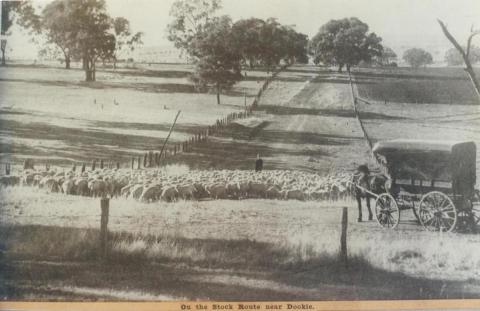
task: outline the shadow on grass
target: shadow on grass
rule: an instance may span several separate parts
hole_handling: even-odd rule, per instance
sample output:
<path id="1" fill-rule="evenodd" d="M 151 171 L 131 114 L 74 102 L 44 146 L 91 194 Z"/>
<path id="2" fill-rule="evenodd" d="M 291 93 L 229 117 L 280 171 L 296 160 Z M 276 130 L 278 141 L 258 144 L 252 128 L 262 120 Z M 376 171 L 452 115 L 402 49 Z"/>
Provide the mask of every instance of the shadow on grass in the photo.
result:
<path id="1" fill-rule="evenodd" d="M 89 161 L 93 159 L 104 159 L 119 160 L 131 157 L 132 150 L 154 150 L 163 144 L 163 138 L 129 134 L 120 134 L 108 131 L 110 127 L 134 130 L 168 131 L 171 125 L 154 125 L 134 123 L 108 122 L 92 122 L 92 126 L 105 127 L 106 131 L 101 129 L 72 128 L 37 122 L 25 123 L 12 120 L 2 120 L 0 124 L 0 130 L 10 137 L 31 140 L 45 140 L 60 141 L 58 148 L 53 145 L 41 146 L 18 143 L 14 140 L 5 140 L 0 143 L 0 153 L 12 153 L 16 154 L 52 157 L 61 157 L 85 161 Z M 181 125 L 176 128 L 177 133 L 191 134 L 197 131 L 199 126 L 189 125 Z M 171 144 L 176 139 L 170 139 Z"/>
<path id="2" fill-rule="evenodd" d="M 132 90 L 147 93 L 172 93 L 195 94 L 214 94 L 213 90 L 206 92 L 201 92 L 196 89 L 194 84 L 186 83 L 147 83 L 115 82 L 96 81 L 94 82 L 76 81 L 55 81 L 32 79 L 8 79 L 0 78 L 0 82 L 18 82 L 36 84 L 43 86 L 72 87 L 79 87 L 102 90 L 103 89 L 115 89 Z M 233 97 L 242 97 L 245 95 L 243 89 L 232 89 L 223 91 L 221 95 Z M 247 97 L 254 97 L 254 95 L 247 95 Z"/>
<path id="3" fill-rule="evenodd" d="M 350 118 L 354 118 L 355 114 L 353 110 L 335 109 L 321 109 L 298 107 L 294 107 L 271 105 L 261 105 L 256 109 L 259 111 L 264 111 L 268 114 L 279 115 L 303 115 L 324 116 L 335 117 Z M 379 113 L 369 112 L 361 112 L 362 119 L 374 119 L 397 120 L 403 120 L 407 118 L 398 116 L 393 116 Z"/>
<path id="4" fill-rule="evenodd" d="M 124 76 L 141 76 L 145 77 L 166 78 L 187 78 L 193 73 L 189 71 L 169 70 L 116 70 L 118 71 L 112 70 L 103 70 L 99 72 L 105 73 L 118 74 Z"/>
<path id="5" fill-rule="evenodd" d="M 180 163 L 196 169 L 253 169 L 255 159 L 258 153 L 264 158 L 271 158 L 263 164 L 265 169 L 299 169 L 309 171 L 313 169 L 310 164 L 301 161 L 275 162 L 280 158 L 309 157 L 313 159 L 327 158 L 331 156 L 330 147 L 336 147 L 345 146 L 362 139 L 358 137 L 344 137 L 311 133 L 267 130 L 259 128 L 247 128 L 238 125 L 229 127 L 214 137 L 210 137 L 208 141 L 195 146 L 187 152 L 177 155 L 176 160 Z M 316 173 L 320 168 L 315 168 Z"/>
<path id="6" fill-rule="evenodd" d="M 355 78 L 359 77 L 370 78 L 382 78 L 407 79 L 430 80 L 469 80 L 467 76 L 463 77 L 464 76 L 443 76 L 436 74 L 423 74 L 420 70 L 415 73 L 411 73 L 394 72 L 396 73 L 376 72 L 354 71 L 352 73 L 355 77 Z"/>
<path id="7" fill-rule="evenodd" d="M 236 300 L 281 300 L 391 299 L 471 298 L 476 296 L 471 292 L 463 293 L 464 282 L 447 281 L 418 278 L 373 267 L 365 258 L 349 258 L 348 268 L 333 254 L 321 254 L 305 251 L 305 246 L 277 244 L 242 239 L 238 240 L 185 238 L 177 236 L 164 236 L 142 235 L 124 232 L 110 234 L 110 252 L 108 262 L 98 261 L 98 230 L 33 225 L 21 226 L 0 226 L 1 249 L 0 270 L 3 276 L 0 295 L 9 299 L 38 299 L 49 295 L 57 299 L 65 298 L 65 293 L 55 291 L 55 287 L 91 288 L 117 290 L 134 290 L 145 293 L 162 294 L 191 299 Z"/>

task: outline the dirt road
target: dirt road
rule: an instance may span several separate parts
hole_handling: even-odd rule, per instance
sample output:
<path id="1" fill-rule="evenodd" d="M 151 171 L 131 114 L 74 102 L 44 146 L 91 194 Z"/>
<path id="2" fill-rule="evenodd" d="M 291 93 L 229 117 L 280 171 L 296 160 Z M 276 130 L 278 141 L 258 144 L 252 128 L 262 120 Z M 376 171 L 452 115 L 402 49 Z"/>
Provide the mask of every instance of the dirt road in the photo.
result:
<path id="1" fill-rule="evenodd" d="M 279 132 L 284 131 L 282 137 L 284 141 L 275 142 L 274 146 L 286 146 L 301 152 L 296 156 L 292 156 L 287 153 L 269 158 L 276 166 L 291 167 L 291 163 L 301 163 L 305 166 L 318 171 L 346 169 L 351 169 L 358 163 L 368 163 L 369 159 L 368 149 L 353 111 L 351 92 L 346 75 L 311 67 L 293 67 L 280 74 L 277 80 L 268 88 L 260 102 L 259 110 L 264 111 L 272 117 L 267 119 L 268 124 L 258 135 L 258 140 L 268 136 L 273 132 Z M 290 86 L 295 76 L 302 76 L 306 81 L 297 88 Z M 291 94 L 287 96 L 278 91 L 282 89 L 290 89 Z"/>
<path id="2" fill-rule="evenodd" d="M 339 74 L 309 65 L 301 66 L 291 66 L 280 73 L 263 94 L 252 119 L 238 122 L 212 138 L 208 144 L 195 148 L 191 154 L 182 155 L 181 159 L 191 165 L 203 168 L 250 169 L 257 154 L 264 158 L 264 169 L 295 169 L 318 172 L 324 174 L 341 170 L 350 170 L 359 164 L 372 162 L 360 128 L 354 116 L 351 93 L 346 74 Z"/>

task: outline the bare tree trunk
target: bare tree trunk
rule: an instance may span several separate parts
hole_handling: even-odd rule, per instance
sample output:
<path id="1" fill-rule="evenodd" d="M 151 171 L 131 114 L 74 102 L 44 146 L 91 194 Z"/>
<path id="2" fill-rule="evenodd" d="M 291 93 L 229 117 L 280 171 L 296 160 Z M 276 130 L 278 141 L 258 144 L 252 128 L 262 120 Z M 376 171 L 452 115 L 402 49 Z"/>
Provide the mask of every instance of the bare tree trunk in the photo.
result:
<path id="1" fill-rule="evenodd" d="M 341 73 L 343 68 L 344 64 L 339 64 L 338 72 Z"/>
<path id="2" fill-rule="evenodd" d="M 65 69 L 70 69 L 70 66 L 71 60 L 70 56 L 63 48 L 62 51 L 64 55 L 65 65 Z"/>
<path id="3" fill-rule="evenodd" d="M 4 66 L 6 65 L 5 53 L 5 49 L 3 49 L 1 50 L 2 54 L 2 60 L 1 65 Z"/>
<path id="4" fill-rule="evenodd" d="M 70 65 L 71 61 L 69 56 L 66 56 L 65 59 L 65 69 L 70 69 L 71 67 Z"/>
<path id="5" fill-rule="evenodd" d="M 476 76 L 475 72 L 471 64 L 468 64 L 465 70 L 468 74 L 472 83 L 473 84 L 476 91 L 477 95 L 479 98 L 480 101 L 480 85 L 479 81 Z"/>
<path id="6" fill-rule="evenodd" d="M 86 82 L 95 81 L 94 72 L 92 66 L 92 62 L 86 58 L 84 58 L 84 68 L 86 76 Z"/>
<path id="7" fill-rule="evenodd" d="M 0 44 L 1 44 L 0 49 L 2 54 L 2 58 L 1 65 L 4 66 L 6 65 L 6 60 L 5 53 L 6 49 L 7 41 L 6 39 L 2 39 Z"/>
<path id="8" fill-rule="evenodd" d="M 220 87 L 217 83 L 217 104 L 220 105 Z"/>
<path id="9" fill-rule="evenodd" d="M 469 76 L 472 83 L 475 89 L 478 98 L 480 103 L 480 85 L 470 61 L 469 56 L 471 46 L 471 42 L 474 36 L 480 34 L 480 31 L 472 31 L 468 39 L 467 47 L 466 48 L 466 52 L 450 33 L 444 23 L 440 20 L 438 20 L 441 28 L 444 34 L 447 38 L 454 46 L 458 50 L 462 57 L 466 66 L 465 70 Z"/>

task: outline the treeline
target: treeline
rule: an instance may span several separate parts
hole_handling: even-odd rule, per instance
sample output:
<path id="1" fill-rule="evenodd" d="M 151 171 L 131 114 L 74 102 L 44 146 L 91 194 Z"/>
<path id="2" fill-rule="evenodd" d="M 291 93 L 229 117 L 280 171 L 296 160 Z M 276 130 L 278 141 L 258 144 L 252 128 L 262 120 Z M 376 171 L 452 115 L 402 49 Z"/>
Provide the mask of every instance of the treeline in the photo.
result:
<path id="1" fill-rule="evenodd" d="M 97 61 L 113 61 L 115 66 L 120 54 L 132 51 L 142 43 L 143 32 L 132 33 L 129 21 L 123 17 L 112 18 L 107 12 L 105 0 L 54 0 L 46 5 L 41 12 L 37 12 L 33 1 L 2 1 L 2 29 L 7 35 L 15 17 L 18 24 L 28 30 L 34 37 L 34 41 L 39 44 L 43 41 L 44 46 L 40 51 L 40 55 L 57 58 L 61 57 L 65 64 L 65 68 L 69 69 L 72 60 L 81 61 L 85 71 L 86 81 L 95 81 L 96 65 Z M 1 53 L 5 53 L 3 47 L 7 44 L 3 44 Z M 2 61 L 6 58 L 3 54 Z"/>
<path id="2" fill-rule="evenodd" d="M 169 41 L 173 42 L 175 46 L 183 51 L 191 62 L 195 64 L 195 71 L 191 78 L 199 90 L 213 89 L 217 95 L 217 103 L 220 104 L 220 93 L 224 90 L 231 88 L 234 84 L 242 79 L 242 66 L 247 66 L 251 69 L 261 67 L 270 72 L 282 63 L 291 64 L 296 62 L 307 63 L 308 59 L 307 51 L 308 39 L 306 35 L 299 33 L 291 26 L 281 25 L 274 17 L 264 20 L 256 18 L 242 19 L 234 22 L 229 15 L 217 15 L 222 6 L 220 0 L 176 0 L 172 6 L 170 14 L 173 20 L 167 27 Z"/>

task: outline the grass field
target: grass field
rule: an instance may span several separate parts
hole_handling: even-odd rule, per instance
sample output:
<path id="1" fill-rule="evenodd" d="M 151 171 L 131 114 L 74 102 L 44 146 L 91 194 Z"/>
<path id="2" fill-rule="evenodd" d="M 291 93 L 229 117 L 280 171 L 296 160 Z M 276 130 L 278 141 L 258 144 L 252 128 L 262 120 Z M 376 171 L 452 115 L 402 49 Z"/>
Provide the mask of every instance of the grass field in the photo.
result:
<path id="1" fill-rule="evenodd" d="M 357 223 L 353 202 L 308 202 L 261 200 L 188 202 L 144 204 L 127 200 L 111 200 L 110 219 L 112 262 L 108 265 L 97 262 L 99 213 L 99 200 L 43 192 L 29 188 L 18 187 L 0 190 L 0 236 L 2 255 L 2 296 L 24 299 L 219 299 L 275 300 L 294 299 L 396 299 L 477 297 L 480 289 L 480 253 L 477 248 L 480 238 L 473 234 L 437 234 L 426 232 L 414 222 L 410 211 L 404 211 L 398 230 L 386 231 L 373 222 Z M 260 71 L 248 71 L 248 78 L 222 97 L 224 104 L 217 106 L 214 94 L 196 94 L 186 78 L 191 67 L 184 65 L 154 65 L 127 69 L 100 71 L 94 84 L 81 82 L 84 73 L 48 67 L 15 66 L 0 69 L 0 101 L 0 139 L 1 161 L 19 161 L 27 157 L 58 164 L 102 158 L 127 159 L 132 155 L 157 148 L 162 143 L 176 110 L 183 111 L 172 140 L 180 141 L 196 130 L 231 112 L 244 109 L 244 89 L 250 101 L 267 75 Z M 205 143 L 175 158 L 180 169 L 252 169 L 255 156 L 261 154 L 266 169 L 296 169 L 324 174 L 352 170 L 359 164 L 375 165 L 354 114 L 352 98 L 347 75 L 311 66 L 292 66 L 280 74 L 263 94 L 257 110 L 251 118 L 234 123 Z M 370 103 L 359 103 L 360 114 L 368 133 L 374 140 L 402 138 L 475 140 L 480 145 L 479 106 L 473 104 L 468 81 L 457 70 L 436 68 L 415 71 L 404 69 L 382 71 L 370 69 L 355 72 L 356 93 Z M 349 208 L 348 240 L 351 262 L 349 270 L 337 261 L 341 211 L 343 205 Z M 454 104 L 448 97 L 459 99 Z"/>
<path id="2" fill-rule="evenodd" d="M 407 68 L 397 68 L 395 69 L 364 69 L 354 70 L 354 74 L 358 87 L 358 94 L 362 97 L 374 100 L 398 103 L 433 104 L 464 105 L 477 105 L 478 101 L 473 87 L 465 71 L 461 68 L 421 68 L 417 69 Z M 480 74 L 480 69 L 476 71 Z"/>
<path id="3" fill-rule="evenodd" d="M 360 224 L 355 222 L 353 202 L 306 203 L 262 200 L 231 201 L 181 202 L 173 204 L 141 204 L 136 202 L 117 200 L 111 202 L 110 234 L 111 260 L 108 269 L 97 264 L 98 244 L 99 204 L 97 200 L 46 194 L 42 192 L 17 188 L 9 188 L 2 191 L 0 236 L 3 250 L 8 250 L 2 260 L 8 271 L 4 276 L 4 293 L 19 297 L 107 299 L 125 294 L 133 299 L 178 299 L 184 297 L 191 299 L 320 299 L 431 298 L 451 298 L 474 297 L 480 284 L 480 254 L 475 247 L 480 241 L 477 235 L 446 234 L 442 236 L 423 231 L 414 223 L 410 211 L 405 211 L 398 231 L 381 230 L 374 222 Z M 349 206 L 348 244 L 351 261 L 348 271 L 337 259 L 339 249 L 341 206 Z M 111 274 L 115 269 L 123 269 L 121 275 Z M 451 252 L 452 249 L 468 249 L 468 252 Z M 104 276 L 92 279 L 92 273 Z"/>
<path id="4" fill-rule="evenodd" d="M 178 110 L 182 111 L 170 142 L 182 141 L 231 112 L 244 111 L 245 95 L 249 104 L 268 74 L 258 71 L 248 72 L 248 78 L 237 85 L 221 97 L 223 103 L 217 106 L 215 94 L 197 93 L 187 78 L 193 67 L 186 65 L 146 65 L 135 69 L 101 70 L 97 73 L 97 83 L 83 83 L 84 73 L 78 69 L 67 70 L 59 68 L 27 66 L 0 67 L 0 88 L 2 95 L 0 99 L 0 148 L 2 161 L 12 160 L 18 162 L 27 157 L 36 158 L 40 162 L 46 162 L 64 164 L 74 161 L 84 161 L 99 158 L 128 161 L 129 156 L 151 150 L 159 150 Z"/>

